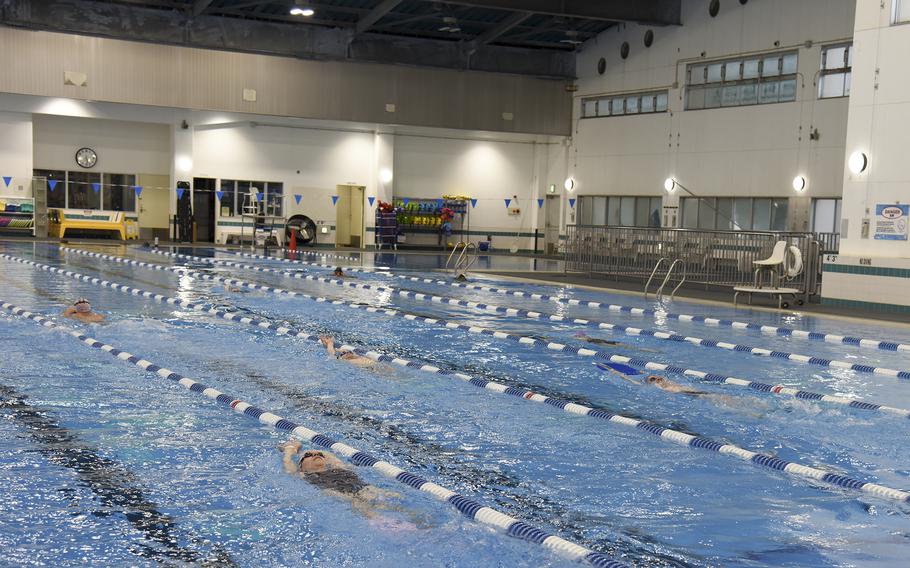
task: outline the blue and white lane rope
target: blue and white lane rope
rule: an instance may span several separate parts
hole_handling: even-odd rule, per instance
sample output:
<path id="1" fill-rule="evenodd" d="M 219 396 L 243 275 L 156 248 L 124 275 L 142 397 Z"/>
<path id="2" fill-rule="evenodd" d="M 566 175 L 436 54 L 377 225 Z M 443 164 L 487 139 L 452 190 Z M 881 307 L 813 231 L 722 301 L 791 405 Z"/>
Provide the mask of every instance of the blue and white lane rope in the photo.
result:
<path id="1" fill-rule="evenodd" d="M 883 412 L 910 419 L 910 410 L 881 405 L 850 398 L 811 392 L 781 385 L 775 385 L 688 369 L 601 352 L 593 352 L 598 357 L 619 363 L 629 364 L 640 368 L 679 373 L 712 382 L 742 388 L 747 388 L 756 392 L 843 405 L 862 410 Z M 203 310 L 204 303 L 196 304 L 176 298 L 169 297 L 71 271 L 0 253 L 0 258 L 36 267 L 43 270 L 65 275 L 75 279 L 114 289 L 125 293 L 191 309 L 233 321 L 237 321 L 285 333 L 290 329 L 281 326 L 275 327 L 262 318 L 241 317 L 237 314 L 222 314 L 216 309 Z M 117 262 L 149 269 L 174 272 L 195 278 L 304 298 L 313 301 L 335 305 L 343 305 L 357 309 L 365 306 L 254 284 L 235 279 L 229 279 L 205 274 L 182 268 L 162 265 L 107 255 Z M 410 361 L 396 357 L 389 361 L 385 355 L 347 345 L 341 346 L 377 361 L 390 362 L 412 368 L 437 372 L 437 368 L 428 365 L 426 370 Z M 476 385 L 482 380 L 455 373 L 456 377 Z M 319 338 L 305 334 L 296 336 L 312 340 Z M 508 392 L 524 398 L 527 391 L 520 395 L 516 392 Z M 543 398 L 531 398 L 539 402 L 548 402 Z M 407 319 L 418 319 L 423 316 L 413 316 Z M 461 324 L 446 324 L 450 327 Z M 540 340 L 525 338 L 536 342 Z"/>
<path id="2" fill-rule="evenodd" d="M 276 274 L 282 277 L 331 284 L 337 286 L 379 292 L 386 292 L 409 299 L 470 308 L 529 319 L 568 323 L 623 333 L 630 336 L 640 336 L 710 348 L 715 348 L 758 356 L 781 359 L 800 364 L 816 365 L 820 367 L 842 369 L 906 379 L 910 379 L 910 371 L 893 369 L 832 359 L 701 338 L 662 331 L 557 315 L 458 299 L 379 285 L 353 282 L 339 279 L 287 271 L 224 260 L 160 251 L 151 251 L 157 254 L 170 257 L 201 261 L 265 273 Z M 103 258 L 103 254 L 64 248 L 81 254 Z"/>
<path id="3" fill-rule="evenodd" d="M 794 476 L 835 485 L 842 488 L 862 491 L 887 499 L 910 502 L 910 493 L 880 485 L 860 481 L 850 477 L 788 461 L 703 437 L 665 428 L 657 424 L 596 409 L 481 379 L 465 376 L 418 363 L 372 352 L 374 360 L 391 362 L 403 366 L 431 372 L 442 375 L 452 375 L 465 379 L 475 386 L 520 397 L 526 400 L 545 403 L 560 408 L 567 413 L 592 417 L 634 428 L 690 448 L 698 448 L 734 456 L 757 465 L 788 473 Z M 176 298 L 172 298 L 109 282 L 107 286 L 131 295 L 154 299 L 166 303 L 191 308 L 197 311 L 231 321 L 236 321 L 256 327 L 275 331 L 280 335 L 295 336 L 313 340 L 317 338 L 306 334 L 263 319 L 252 318 L 224 312 L 213 308 L 205 309 L 203 304 L 194 304 Z M 341 349 L 349 349 L 363 355 L 371 353 L 348 345 L 341 345 Z M 68 272 L 54 267 L 48 267 L 51 271 Z M 100 279 L 79 275 L 94 282 Z"/>
<path id="4" fill-rule="evenodd" d="M 132 354 L 87 336 L 78 331 L 57 324 L 46 318 L 3 301 L 0 306 L 16 316 L 29 319 L 44 327 L 64 332 L 91 347 L 106 352 L 116 358 L 139 367 L 145 371 L 176 382 L 187 389 L 219 402 L 236 412 L 252 418 L 279 431 L 288 432 L 304 441 L 329 449 L 347 458 L 355 465 L 370 467 L 390 478 L 431 495 L 452 505 L 468 518 L 504 531 L 507 535 L 537 544 L 577 562 L 585 562 L 597 567 L 608 568 L 625 568 L 625 564 L 616 561 L 607 556 L 561 538 L 457 493 L 364 452 L 268 411 L 264 410 Z"/>
<path id="5" fill-rule="evenodd" d="M 682 322 L 703 324 L 714 327 L 729 327 L 733 329 L 758 331 L 764 334 L 788 337 L 890 351 L 910 351 L 910 344 L 873 339 L 818 332 L 813 332 L 781 326 L 764 325 L 727 319 L 676 313 L 653 309 L 565 298 L 560 296 L 526 292 L 517 290 L 460 282 L 395 274 L 388 271 L 380 271 L 354 267 L 344 267 L 349 272 L 375 273 L 415 282 L 435 284 L 544 301 L 550 301 L 566 305 L 606 310 L 640 316 L 650 316 L 656 318 L 677 320 Z M 332 265 L 287 259 L 281 259 L 287 262 L 333 269 Z M 230 251 L 234 254 L 255 258 L 275 260 L 273 257 Z"/>

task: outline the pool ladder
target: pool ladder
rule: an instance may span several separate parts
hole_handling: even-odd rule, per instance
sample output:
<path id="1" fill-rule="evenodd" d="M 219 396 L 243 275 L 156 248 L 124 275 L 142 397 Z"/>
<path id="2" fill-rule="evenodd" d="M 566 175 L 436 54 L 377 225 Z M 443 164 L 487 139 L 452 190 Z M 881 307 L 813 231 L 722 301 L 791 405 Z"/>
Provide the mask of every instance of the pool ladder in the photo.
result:
<path id="1" fill-rule="evenodd" d="M 447 260 L 445 269 L 452 272 L 457 275 L 466 273 L 471 266 L 477 261 L 477 248 L 475 243 L 467 243 L 463 241 L 459 241 L 454 247 Z M 456 252 L 459 255 L 456 257 Z"/>
<path id="2" fill-rule="evenodd" d="M 663 291 L 677 266 L 681 266 L 682 272 L 682 277 L 678 283 L 671 292 L 670 299 L 673 300 L 678 289 L 683 285 L 686 280 L 687 274 L 685 262 L 681 259 L 677 258 L 672 261 L 661 284 L 657 290 L 655 295 L 657 299 L 663 298 Z M 662 264 L 669 259 L 664 258 L 660 258 L 654 267 L 648 279 L 644 288 L 644 295 L 647 299 L 650 285 Z"/>

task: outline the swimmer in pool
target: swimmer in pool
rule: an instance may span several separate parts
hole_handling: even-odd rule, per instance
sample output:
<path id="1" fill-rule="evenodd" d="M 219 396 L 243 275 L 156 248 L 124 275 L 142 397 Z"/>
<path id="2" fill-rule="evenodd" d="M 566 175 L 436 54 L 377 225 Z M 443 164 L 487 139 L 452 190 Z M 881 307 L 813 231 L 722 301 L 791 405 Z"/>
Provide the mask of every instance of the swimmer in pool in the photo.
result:
<path id="1" fill-rule="evenodd" d="M 347 278 L 351 277 L 343 271 L 342 267 L 339 266 L 335 268 L 332 275 L 338 278 Z"/>
<path id="2" fill-rule="evenodd" d="M 87 323 L 98 323 L 104 320 L 104 316 L 93 311 L 90 302 L 84 298 L 79 298 L 73 305 L 66 308 L 62 315 L 67 318 L 74 319 Z"/>
<path id="3" fill-rule="evenodd" d="M 608 340 L 589 336 L 583 331 L 577 331 L 575 334 L 576 341 L 577 340 L 597 345 L 607 345 L 627 348 L 641 351 L 652 352 L 658 352 L 658 351 L 651 349 L 635 346 L 612 340 Z"/>
<path id="4" fill-rule="evenodd" d="M 468 278 L 466 277 L 465 273 L 460 273 L 455 279 L 456 282 L 467 282 Z"/>
<path id="5" fill-rule="evenodd" d="M 319 340 L 325 348 L 328 354 L 336 359 L 345 361 L 361 367 L 371 367 L 375 366 L 375 361 L 366 357 L 361 356 L 351 351 L 342 349 L 336 350 L 334 344 L 334 337 L 327 335 L 322 335 Z"/>
<path id="6" fill-rule="evenodd" d="M 285 472 L 291 475 L 299 476 L 305 481 L 334 495 L 348 500 L 358 512 L 371 519 L 379 517 L 378 510 L 399 511 L 408 514 L 414 523 L 401 523 L 388 519 L 384 525 L 388 527 L 390 521 L 394 528 L 415 528 L 423 523 L 418 519 L 414 513 L 388 502 L 388 498 L 401 498 L 400 494 L 375 487 L 368 484 L 333 454 L 324 450 L 305 450 L 298 459 L 297 455 L 301 448 L 301 442 L 293 439 L 278 445 L 283 455 L 283 467 Z"/>

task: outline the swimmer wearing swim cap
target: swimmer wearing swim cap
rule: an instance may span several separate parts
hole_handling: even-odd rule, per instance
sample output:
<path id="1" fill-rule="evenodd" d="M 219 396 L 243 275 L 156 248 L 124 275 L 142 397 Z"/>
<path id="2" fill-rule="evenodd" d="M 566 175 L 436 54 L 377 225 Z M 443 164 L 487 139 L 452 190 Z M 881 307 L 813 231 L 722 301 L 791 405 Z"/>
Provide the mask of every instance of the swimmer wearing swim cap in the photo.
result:
<path id="1" fill-rule="evenodd" d="M 79 298 L 73 305 L 66 308 L 62 315 L 67 318 L 74 319 L 88 323 L 97 323 L 104 320 L 104 316 L 92 311 L 92 307 L 89 301 L 85 298 Z"/>
<path id="2" fill-rule="evenodd" d="M 278 446 L 283 455 L 283 467 L 285 472 L 291 475 L 298 476 L 309 483 L 331 494 L 348 500 L 356 510 L 369 519 L 380 518 L 378 511 L 400 511 L 411 517 L 413 523 L 397 523 L 398 528 L 417 528 L 417 524 L 422 524 L 415 513 L 388 502 L 389 498 L 401 498 L 399 494 L 369 485 L 332 453 L 322 450 L 305 450 L 298 460 L 297 455 L 301 448 L 301 442 L 292 439 Z"/>

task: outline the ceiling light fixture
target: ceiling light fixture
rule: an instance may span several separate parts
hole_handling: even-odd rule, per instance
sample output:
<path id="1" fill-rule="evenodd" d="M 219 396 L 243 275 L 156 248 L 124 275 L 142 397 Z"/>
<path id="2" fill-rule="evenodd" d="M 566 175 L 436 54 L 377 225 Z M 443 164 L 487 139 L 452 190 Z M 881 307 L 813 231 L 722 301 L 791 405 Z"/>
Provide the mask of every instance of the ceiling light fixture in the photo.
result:
<path id="1" fill-rule="evenodd" d="M 445 32 L 453 33 L 457 33 L 461 31 L 457 18 L 449 16 L 443 18 L 444 25 L 438 28 L 438 31 Z"/>
<path id="2" fill-rule="evenodd" d="M 578 32 L 573 30 L 566 30 L 565 33 L 567 37 L 559 41 L 559 43 L 564 43 L 572 45 L 579 45 L 583 43 L 578 37 Z"/>
<path id="3" fill-rule="evenodd" d="M 296 16 L 312 17 L 315 13 L 315 11 L 313 8 L 306 6 L 302 7 L 294 5 L 290 10 L 290 14 Z"/>

